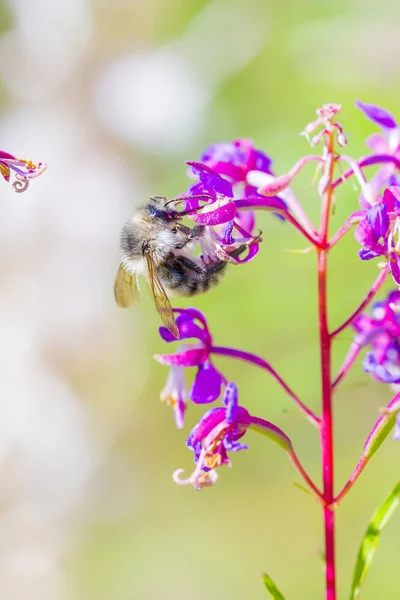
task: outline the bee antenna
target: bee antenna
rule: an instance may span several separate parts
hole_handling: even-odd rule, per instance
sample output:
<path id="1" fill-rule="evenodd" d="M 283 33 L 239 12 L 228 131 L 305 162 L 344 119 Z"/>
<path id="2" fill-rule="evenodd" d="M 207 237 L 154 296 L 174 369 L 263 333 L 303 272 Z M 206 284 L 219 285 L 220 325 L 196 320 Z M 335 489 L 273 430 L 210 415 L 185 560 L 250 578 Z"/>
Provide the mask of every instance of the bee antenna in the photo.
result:
<path id="1" fill-rule="evenodd" d="M 169 201 L 165 204 L 165 207 L 169 205 L 169 204 L 182 202 L 186 200 L 197 199 L 213 199 L 213 197 L 209 194 L 203 194 L 199 195 L 193 195 L 175 198 Z"/>

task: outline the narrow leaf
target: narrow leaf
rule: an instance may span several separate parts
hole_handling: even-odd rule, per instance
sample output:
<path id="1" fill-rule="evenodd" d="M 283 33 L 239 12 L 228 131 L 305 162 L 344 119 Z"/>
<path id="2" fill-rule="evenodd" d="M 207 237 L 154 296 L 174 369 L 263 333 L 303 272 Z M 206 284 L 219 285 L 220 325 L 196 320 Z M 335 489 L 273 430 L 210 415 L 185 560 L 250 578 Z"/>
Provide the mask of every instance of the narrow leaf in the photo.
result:
<path id="1" fill-rule="evenodd" d="M 397 394 L 386 408 L 384 412 L 380 417 L 373 428 L 367 439 L 364 447 L 363 456 L 369 460 L 378 449 L 391 432 L 396 422 L 396 416 L 400 408 L 400 401 Z"/>
<path id="2" fill-rule="evenodd" d="M 313 495 L 309 489 L 302 485 L 296 482 L 292 482 L 292 485 L 305 493 L 310 496 L 314 496 Z"/>
<path id="3" fill-rule="evenodd" d="M 389 521 L 397 507 L 400 505 L 400 481 L 389 496 L 384 501 L 374 514 L 368 526 L 360 547 L 354 572 L 350 598 L 350 600 L 356 600 L 360 597 L 361 587 L 363 583 L 374 556 L 381 532 Z"/>
<path id="4" fill-rule="evenodd" d="M 275 600 L 285 600 L 284 596 L 282 594 L 279 590 L 276 585 L 273 581 L 268 575 L 264 573 L 262 576 L 263 581 L 272 598 Z"/>

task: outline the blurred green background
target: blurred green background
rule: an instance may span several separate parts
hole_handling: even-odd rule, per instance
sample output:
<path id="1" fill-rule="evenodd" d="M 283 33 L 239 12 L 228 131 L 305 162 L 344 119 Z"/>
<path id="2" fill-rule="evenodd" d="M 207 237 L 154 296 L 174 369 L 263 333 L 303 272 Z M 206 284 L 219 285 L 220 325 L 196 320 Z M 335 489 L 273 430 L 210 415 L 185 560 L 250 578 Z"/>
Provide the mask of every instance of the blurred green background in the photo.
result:
<path id="1" fill-rule="evenodd" d="M 107 309 L 76 351 L 64 349 L 66 337 L 53 344 L 47 357 L 74 392 L 89 421 L 88 436 L 102 457 L 89 473 L 65 519 L 67 538 L 60 552 L 59 567 L 63 575 L 63 590 L 47 597 L 80 600 L 201 600 L 267 598 L 259 575 L 265 570 L 275 579 L 287 599 L 323 598 L 322 514 L 314 500 L 290 484 L 300 479 L 280 449 L 251 433 L 247 437 L 249 450 L 233 456 L 233 469 L 221 468 L 218 485 L 201 493 L 174 485 L 171 475 L 176 468 L 192 469 L 192 456 L 185 446 L 185 437 L 202 412 L 190 405 L 185 431 L 176 431 L 170 410 L 158 402 L 168 370 L 152 360 L 152 354 L 166 350 L 157 333 L 158 320 L 147 292 L 134 312 L 119 311 L 112 302 L 113 276 L 118 264 L 118 232 L 133 207 L 151 195 L 175 196 L 187 188 L 184 160 L 196 160 L 203 149 L 213 142 L 249 137 L 274 160 L 275 172 L 284 173 L 310 147 L 299 133 L 325 101 L 343 104 L 340 120 L 349 141 L 348 155 L 365 154 L 364 138 L 375 129 L 353 105 L 356 98 L 384 106 L 400 118 L 399 91 L 400 5 L 394 0 L 337 2 L 254 0 L 242 1 L 118 0 L 73 1 L 68 8 L 70 31 L 63 18 L 49 17 L 45 1 L 36 9 L 37 39 L 27 33 L 25 54 L 14 64 L 16 47 L 3 47 L 2 99 L 4 118 L 22 106 L 33 114 L 44 106 L 41 122 L 45 124 L 49 114 L 55 127 L 64 119 L 53 112 L 61 105 L 75 115 L 79 133 L 68 150 L 83 170 L 96 177 L 95 164 L 86 165 L 95 149 L 101 156 L 100 170 L 113 169 L 117 161 L 126 179 L 120 212 L 110 216 L 120 182 L 112 179 L 106 198 L 96 207 L 96 192 L 81 191 L 78 167 L 63 167 L 62 153 L 52 160 L 54 145 L 47 147 L 40 135 L 25 134 L 23 119 L 18 126 L 18 140 L 29 139 L 29 158 L 49 160 L 50 172 L 35 182 L 35 193 L 22 199 L 32 216 L 42 189 L 56 198 L 55 178 L 59 175 L 62 188 L 66 180 L 79 236 L 81 211 L 90 197 L 92 201 L 83 237 L 90 237 L 90 220 L 105 222 L 97 238 L 109 240 L 102 287 Z M 179 302 L 181 306 L 194 305 L 206 313 L 215 343 L 255 352 L 266 358 L 315 411 L 321 410 L 314 254 L 287 253 L 305 246 L 301 238 L 286 224 L 265 213 L 257 219 L 264 239 L 258 259 L 229 271 L 222 284 L 199 299 Z M 358 545 L 372 511 L 397 482 L 400 446 L 389 439 L 337 513 L 337 542 L 339 599 L 348 595 Z M 291 437 L 298 453 L 313 477 L 320 481 L 319 438 L 270 377 L 253 367 L 220 358 L 214 362 L 239 385 L 241 401 L 251 412 L 276 423 Z M 364 441 L 382 406 L 390 399 L 390 390 L 366 378 L 358 364 L 337 391 L 335 402 L 336 488 L 341 487 L 357 462 Z M 356 254 L 358 247 L 351 233 L 331 255 L 329 281 L 330 323 L 337 326 L 360 302 L 377 273 L 376 264 L 360 263 Z M 364 600 L 396 598 L 400 514 L 385 532 L 365 586 Z M 43 59 L 48 66 L 53 58 L 30 50 L 50 33 L 57 38 L 69 30 L 66 43 L 55 50 L 54 71 L 44 70 L 24 87 L 21 77 Z M 292 187 L 316 224 L 319 203 L 310 167 Z M 332 231 L 357 207 L 359 190 L 349 181 L 338 193 Z M 61 80 L 45 86 L 57 70 L 57 61 L 75 45 L 83 26 L 88 29 L 79 52 Z M 18 25 L 28 4 L 10 2 L 2 7 L 4 38 Z M 338 369 L 352 337 L 346 330 L 335 344 L 334 371 Z M 57 329 L 71 311 L 75 291 L 70 290 L 70 301 L 57 312 L 58 321 L 45 327 Z M 7 129 L 7 151 L 21 153 L 12 128 Z M 123 332 L 109 342 L 105 334 L 111 323 Z M 67 134 L 59 133 L 56 143 L 62 148 Z M 6 202 L 7 211 L 15 211 L 15 199 Z M 11 251 L 7 268 L 16 268 Z M 11 76 L 22 67 L 17 84 Z M 27 249 L 17 268 L 27 261 Z M 73 251 L 74 238 L 65 243 Z M 72 258 L 79 266 L 81 253 Z M 51 286 L 46 277 L 40 286 Z M 74 431 L 68 441 L 74 446 Z"/>

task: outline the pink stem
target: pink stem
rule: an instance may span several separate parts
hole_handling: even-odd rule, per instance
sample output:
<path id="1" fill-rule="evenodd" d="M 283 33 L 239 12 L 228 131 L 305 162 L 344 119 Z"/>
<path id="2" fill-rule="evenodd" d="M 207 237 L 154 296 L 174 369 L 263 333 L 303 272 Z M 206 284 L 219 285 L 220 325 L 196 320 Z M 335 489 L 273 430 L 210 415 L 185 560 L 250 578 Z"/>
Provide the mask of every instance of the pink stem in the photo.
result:
<path id="1" fill-rule="evenodd" d="M 322 460 L 323 492 L 324 501 L 325 559 L 326 591 L 326 600 L 336 600 L 335 546 L 335 532 L 334 513 L 331 507 L 334 496 L 334 467 L 333 434 L 332 390 L 331 379 L 331 338 L 328 327 L 327 298 L 327 245 L 329 221 L 333 191 L 332 183 L 334 167 L 334 161 L 330 161 L 327 176 L 329 182 L 322 199 L 320 229 L 320 239 L 325 249 L 318 249 L 318 301 L 321 367 L 322 405 L 322 413 L 320 433 Z M 334 132 L 330 131 L 327 136 L 327 156 L 333 156 L 334 150 Z"/>
<path id="2" fill-rule="evenodd" d="M 400 170 L 400 160 L 397 158 L 389 154 L 378 154 L 360 158 L 357 162 L 358 166 L 361 168 L 368 166 L 379 164 L 383 164 L 390 163 L 394 164 Z M 351 168 L 346 171 L 342 176 L 332 183 L 332 189 L 334 189 L 354 174 L 354 170 Z"/>
<path id="3" fill-rule="evenodd" d="M 311 479 L 305 470 L 293 449 L 287 453 L 289 457 L 296 469 L 313 492 L 316 497 L 324 504 L 324 499 L 322 494 L 320 490 L 316 486 Z"/>
<path id="4" fill-rule="evenodd" d="M 306 406 L 280 376 L 271 366 L 270 364 L 260 357 L 254 354 L 235 349 L 217 346 L 211 346 L 211 352 L 218 355 L 227 356 L 239 359 L 244 360 L 264 369 L 269 372 L 285 391 L 294 401 L 300 409 L 314 425 L 319 426 L 320 420 L 311 409 Z"/>
<path id="5" fill-rule="evenodd" d="M 336 378 L 332 384 L 333 389 L 340 383 L 347 374 L 357 358 L 362 348 L 360 344 L 354 341 L 351 345 L 347 355 L 344 361 Z"/>
<path id="6" fill-rule="evenodd" d="M 235 200 L 236 207 L 249 210 L 254 209 L 274 210 L 273 212 L 280 214 L 290 223 L 315 247 L 322 247 L 318 239 L 303 228 L 301 224 L 285 209 L 278 207 L 271 208 L 271 202 L 269 198 L 264 198 L 250 197 L 252 198 Z"/>
<path id="7" fill-rule="evenodd" d="M 328 243 L 328 247 L 330 248 L 334 246 L 347 232 L 353 225 L 357 223 L 365 216 L 365 212 L 363 209 L 352 214 L 345 222 L 342 226 L 330 240 Z"/>
<path id="8" fill-rule="evenodd" d="M 307 214 L 291 189 L 287 188 L 280 196 L 284 199 L 288 206 L 301 224 L 304 226 L 305 230 L 315 237 L 317 233 L 312 223 Z"/>
<path id="9" fill-rule="evenodd" d="M 385 266 L 381 271 L 368 293 L 364 299 L 358 307 L 350 316 L 345 322 L 330 334 L 330 337 L 333 338 L 350 325 L 354 320 L 366 307 L 378 292 L 384 283 L 388 274 L 389 270 L 389 266 Z"/>

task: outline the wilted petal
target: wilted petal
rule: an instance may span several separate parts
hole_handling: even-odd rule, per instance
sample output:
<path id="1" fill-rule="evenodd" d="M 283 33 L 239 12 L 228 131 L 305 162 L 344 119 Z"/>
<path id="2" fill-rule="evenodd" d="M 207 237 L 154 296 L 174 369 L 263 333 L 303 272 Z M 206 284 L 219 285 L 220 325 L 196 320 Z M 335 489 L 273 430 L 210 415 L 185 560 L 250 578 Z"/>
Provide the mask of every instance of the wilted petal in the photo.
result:
<path id="1" fill-rule="evenodd" d="M 366 116 L 371 120 L 383 128 L 389 129 L 397 127 L 396 121 L 391 113 L 384 109 L 375 105 L 361 102 L 357 100 L 356 105 L 359 109 L 363 111 Z"/>
<path id="2" fill-rule="evenodd" d="M 209 403 L 215 401 L 220 395 L 223 379 L 221 375 L 209 361 L 207 361 L 200 365 L 196 376 L 189 394 L 190 399 L 197 404 Z"/>

